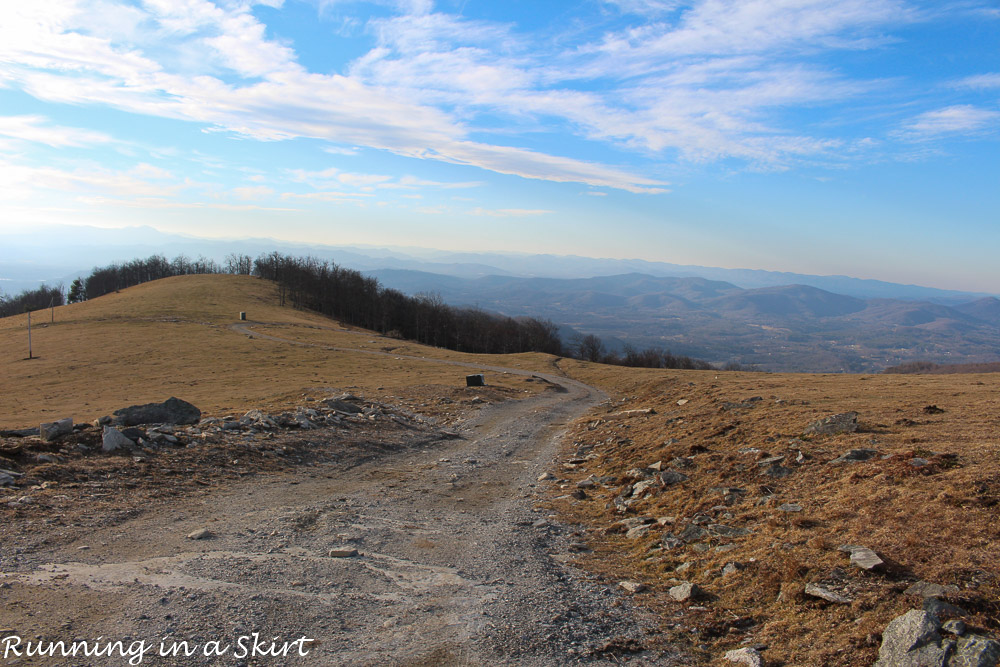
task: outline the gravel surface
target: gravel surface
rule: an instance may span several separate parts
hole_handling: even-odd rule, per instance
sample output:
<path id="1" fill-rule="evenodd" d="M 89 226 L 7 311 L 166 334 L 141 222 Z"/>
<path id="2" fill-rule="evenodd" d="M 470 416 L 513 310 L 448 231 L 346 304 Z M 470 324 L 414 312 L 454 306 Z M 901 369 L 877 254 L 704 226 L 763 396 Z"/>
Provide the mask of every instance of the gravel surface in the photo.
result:
<path id="1" fill-rule="evenodd" d="M 682 664 L 683 656 L 645 649 L 658 623 L 633 606 L 618 587 L 591 581 L 569 564 L 577 535 L 534 506 L 548 483 L 534 481 L 556 461 L 562 426 L 605 398 L 594 389 L 564 378 L 546 376 L 556 387 L 536 397 L 484 406 L 458 428 L 462 437 L 402 450 L 359 465 L 326 463 L 265 478 L 249 478 L 204 495 L 171 500 L 110 526 L 44 544 L 0 566 L 0 664 L 144 664 L 167 665 L 218 664 L 412 665 L 487 664 L 548 665 L 571 664 Z M 111 656 L 65 658 L 16 656 L 9 650 L 16 635 L 23 642 L 86 641 L 92 650 L 122 640 Z"/>

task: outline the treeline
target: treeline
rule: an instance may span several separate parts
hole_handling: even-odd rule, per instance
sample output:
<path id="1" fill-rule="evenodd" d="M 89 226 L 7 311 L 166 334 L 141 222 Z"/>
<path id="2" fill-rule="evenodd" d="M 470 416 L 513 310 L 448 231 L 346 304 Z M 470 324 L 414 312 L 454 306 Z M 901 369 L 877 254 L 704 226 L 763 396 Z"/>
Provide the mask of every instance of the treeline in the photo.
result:
<path id="1" fill-rule="evenodd" d="M 699 370 L 717 370 L 714 366 L 703 360 L 675 354 L 657 347 L 653 347 L 640 350 L 626 344 L 621 353 L 608 352 L 602 340 L 595 335 L 590 334 L 577 339 L 568 352 L 572 356 L 579 359 L 593 362 L 623 366 L 649 368 Z M 725 366 L 724 370 L 744 370 L 738 364 L 730 363 Z"/>
<path id="2" fill-rule="evenodd" d="M 436 296 L 408 296 L 399 291 L 381 286 L 376 279 L 326 261 L 310 258 L 296 258 L 275 252 L 258 257 L 252 264 L 252 274 L 279 284 L 283 298 L 296 307 L 310 309 L 352 325 L 376 331 L 386 335 L 464 352 L 502 354 L 535 351 L 560 355 L 563 351 L 556 326 L 551 322 L 528 317 L 511 318 L 474 308 L 458 308 L 446 305 Z M 246 257 L 232 257 L 228 263 L 241 273 L 247 268 Z"/>
<path id="3" fill-rule="evenodd" d="M 43 285 L 35 290 L 25 290 L 18 294 L 10 297 L 0 294 L 0 317 L 6 317 L 32 311 L 40 310 L 52 306 L 60 306 L 65 304 L 62 286 L 50 287 Z"/>
<path id="4" fill-rule="evenodd" d="M 148 258 L 132 260 L 94 269 L 90 275 L 81 282 L 75 281 L 71 288 L 71 292 L 75 287 L 79 290 L 70 301 L 80 301 L 105 295 L 119 290 L 168 277 L 196 274 L 216 274 L 224 272 L 223 267 L 211 260 L 201 257 L 193 261 L 183 255 L 170 260 L 161 255 L 154 255 Z"/>
<path id="5" fill-rule="evenodd" d="M 950 374 L 991 373 L 1000 372 L 1000 362 L 973 363 L 963 364 L 938 364 L 927 361 L 912 361 L 884 369 L 883 374 L 933 374 L 937 375 Z"/>
<path id="6" fill-rule="evenodd" d="M 448 306 L 438 295 L 409 295 L 383 286 L 374 278 L 325 260 L 307 257 L 294 257 L 273 252 L 255 258 L 238 254 L 227 256 L 224 266 L 202 257 L 194 261 L 183 256 L 170 260 L 160 255 L 95 268 L 87 278 L 74 281 L 70 289 L 70 302 L 93 298 L 150 281 L 181 275 L 226 273 L 257 276 L 277 283 L 282 304 L 316 311 L 350 325 L 372 330 L 388 336 L 463 352 L 504 354 L 534 351 L 623 366 L 672 369 L 714 370 L 708 362 L 656 348 L 641 350 L 626 346 L 621 353 L 609 353 L 600 339 L 590 334 L 570 345 L 564 345 L 553 322 L 529 317 L 510 317 L 474 308 Z M 723 370 L 740 370 L 739 365 L 729 364 Z"/>

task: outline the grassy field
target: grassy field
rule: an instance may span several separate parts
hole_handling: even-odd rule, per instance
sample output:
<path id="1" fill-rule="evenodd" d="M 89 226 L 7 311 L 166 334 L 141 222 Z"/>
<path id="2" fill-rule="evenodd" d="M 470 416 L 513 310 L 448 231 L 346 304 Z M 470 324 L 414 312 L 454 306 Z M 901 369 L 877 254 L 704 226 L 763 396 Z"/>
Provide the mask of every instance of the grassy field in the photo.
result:
<path id="1" fill-rule="evenodd" d="M 86 422 L 128 405 L 159 401 L 173 395 L 198 405 L 207 416 L 234 413 L 253 408 L 278 409 L 300 402 L 303 393 L 328 389 L 357 391 L 373 397 L 409 392 L 426 385 L 464 387 L 464 375 L 473 371 L 454 366 L 298 346 L 246 335 L 231 328 L 246 311 L 249 325 L 271 335 L 330 347 L 383 351 L 397 349 L 401 342 L 339 325 L 323 316 L 280 306 L 276 286 L 249 276 L 179 276 L 135 287 L 91 301 L 54 308 L 54 323 L 48 310 L 33 313 L 32 343 L 35 359 L 27 360 L 27 315 L 0 319 L 0 428 L 21 428 L 68 416 Z M 406 344 L 405 352 L 419 356 L 487 364 L 497 360 Z M 541 387 L 520 377 L 491 374 L 490 384 L 534 393 Z M 506 365 L 546 365 L 540 354 L 505 358 Z"/>

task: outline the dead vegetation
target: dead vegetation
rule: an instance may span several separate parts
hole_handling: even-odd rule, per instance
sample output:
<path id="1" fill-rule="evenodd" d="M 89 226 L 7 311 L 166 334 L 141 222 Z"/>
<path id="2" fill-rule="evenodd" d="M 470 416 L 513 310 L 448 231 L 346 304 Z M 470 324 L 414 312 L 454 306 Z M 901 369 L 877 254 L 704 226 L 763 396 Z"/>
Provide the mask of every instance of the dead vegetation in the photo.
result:
<path id="1" fill-rule="evenodd" d="M 892 618 L 923 603 L 921 597 L 903 593 L 916 580 L 958 587 L 946 600 L 969 611 L 974 624 L 997 635 L 1000 561 L 995 507 L 1000 499 L 1000 445 L 996 437 L 1000 416 L 1000 375 L 930 377 L 666 373 L 637 376 L 576 366 L 571 371 L 618 393 L 607 413 L 582 420 L 572 431 L 575 464 L 563 465 L 563 494 L 585 478 L 597 482 L 580 500 L 566 495 L 554 501 L 558 508 L 591 527 L 586 565 L 614 580 L 631 578 L 650 586 L 651 592 L 637 597 L 662 613 L 667 638 L 703 647 L 707 659 L 740 646 L 766 646 L 767 665 L 870 665 L 877 654 L 881 632 Z M 654 485 L 624 508 L 621 493 L 635 480 L 633 471 L 651 466 L 686 475 L 684 482 Z M 848 410 L 859 413 L 857 432 L 829 435 L 803 435 L 809 423 Z M 875 551 L 885 563 L 872 571 L 853 566 L 842 545 L 862 545 Z M 669 599 L 669 587 L 689 580 L 706 590 L 706 599 L 681 604 Z M 651 527 L 628 536 L 607 527 L 627 517 L 647 517 Z M 805 594 L 810 583 L 851 600 L 843 605 Z M 876 450 L 868 460 L 833 462 L 850 450 Z"/>

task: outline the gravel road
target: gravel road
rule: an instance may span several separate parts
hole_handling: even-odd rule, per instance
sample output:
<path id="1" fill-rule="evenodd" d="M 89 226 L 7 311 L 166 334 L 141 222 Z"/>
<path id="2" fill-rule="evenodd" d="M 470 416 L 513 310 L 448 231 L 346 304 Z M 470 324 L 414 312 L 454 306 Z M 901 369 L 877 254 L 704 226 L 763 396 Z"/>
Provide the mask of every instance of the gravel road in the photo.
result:
<path id="1" fill-rule="evenodd" d="M 562 426 L 605 398 L 596 389 L 550 374 L 552 388 L 533 398 L 484 406 L 461 425 L 459 438 L 429 443 L 357 465 L 324 464 L 265 479 L 251 478 L 212 493 L 153 507 L 129 520 L 22 555 L 0 575 L 0 664 L 147 664 L 430 665 L 680 664 L 678 656 L 639 650 L 657 624 L 634 607 L 617 587 L 596 583 L 568 564 L 580 536 L 534 507 L 547 482 L 535 482 L 557 459 Z M 85 641 L 91 651 L 121 639 L 112 656 L 61 658 L 24 656 L 25 642 Z M 211 536 L 195 540 L 188 535 L 205 528 Z"/>

